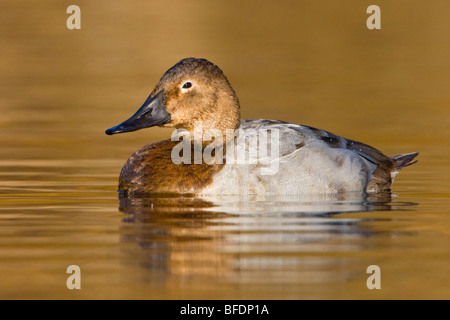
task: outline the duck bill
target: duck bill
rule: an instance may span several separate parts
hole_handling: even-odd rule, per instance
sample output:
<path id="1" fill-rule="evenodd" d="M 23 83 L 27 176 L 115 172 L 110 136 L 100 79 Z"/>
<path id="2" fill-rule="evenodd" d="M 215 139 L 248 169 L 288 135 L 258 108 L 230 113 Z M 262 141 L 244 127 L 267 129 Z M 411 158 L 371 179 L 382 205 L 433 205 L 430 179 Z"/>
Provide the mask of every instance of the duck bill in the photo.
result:
<path id="1" fill-rule="evenodd" d="M 111 135 L 115 134 L 120 133 L 130 132 L 149 127 L 158 126 L 168 123 L 171 121 L 170 115 L 167 111 L 164 104 L 164 90 L 163 90 L 153 97 L 149 96 L 145 102 L 139 110 L 131 117 L 127 120 L 116 126 L 106 130 L 106 134 Z"/>

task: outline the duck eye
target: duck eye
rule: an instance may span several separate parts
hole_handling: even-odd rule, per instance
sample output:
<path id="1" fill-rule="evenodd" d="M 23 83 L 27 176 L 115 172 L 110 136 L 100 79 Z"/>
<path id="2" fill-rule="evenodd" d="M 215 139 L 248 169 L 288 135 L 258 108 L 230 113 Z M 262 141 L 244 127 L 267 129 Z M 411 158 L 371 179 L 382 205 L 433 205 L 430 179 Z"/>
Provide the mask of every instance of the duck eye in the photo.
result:
<path id="1" fill-rule="evenodd" d="M 182 87 L 183 89 L 187 89 L 192 87 L 192 83 L 190 82 L 185 82 Z"/>

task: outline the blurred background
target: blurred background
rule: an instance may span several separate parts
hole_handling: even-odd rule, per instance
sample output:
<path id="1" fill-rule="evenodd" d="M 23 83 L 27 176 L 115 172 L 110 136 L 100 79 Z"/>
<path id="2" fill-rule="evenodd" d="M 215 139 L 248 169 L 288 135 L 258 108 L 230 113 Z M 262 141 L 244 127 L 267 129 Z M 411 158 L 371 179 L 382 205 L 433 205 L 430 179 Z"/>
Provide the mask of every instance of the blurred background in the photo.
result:
<path id="1" fill-rule="evenodd" d="M 450 2 L 446 0 L 424 1 L 352 0 L 290 1 L 232 0 L 146 1 L 88 0 L 0 1 L 0 220 L 0 297 L 7 298 L 295 298 L 450 298 L 449 256 L 450 106 Z M 402 171 L 394 186 L 398 203 L 371 213 L 349 214 L 326 220 L 297 217 L 287 220 L 293 230 L 270 218 L 263 220 L 210 215 L 193 217 L 180 214 L 171 219 L 157 214 L 142 218 L 126 220 L 118 213 L 117 180 L 122 165 L 133 152 L 147 143 L 169 138 L 171 129 L 155 128 L 109 137 L 103 131 L 126 120 L 140 107 L 164 72 L 184 57 L 206 58 L 221 67 L 240 98 L 242 117 L 275 119 L 313 126 L 378 148 L 389 155 L 420 151 L 419 163 Z M 365 267 L 375 263 L 383 267 L 383 290 L 375 294 L 365 288 Z M 83 291 L 70 293 L 65 287 L 65 266 L 79 263 L 83 271 Z M 373 3 L 381 7 L 381 30 L 368 30 L 366 8 Z M 81 8 L 81 31 L 66 28 L 67 6 L 74 4 Z M 399 209 L 399 202 L 414 206 L 406 213 Z"/>
<path id="2" fill-rule="evenodd" d="M 284 120 L 317 127 L 376 146 L 390 154 L 416 151 L 430 145 L 447 146 L 449 141 L 450 65 L 450 21 L 446 18 L 450 8 L 448 1 L 376 1 L 381 8 L 382 30 L 368 30 L 366 9 L 373 1 L 216 1 L 100 1 L 77 1 L 81 11 L 81 30 L 68 30 L 66 9 L 73 1 L 47 1 L 36 3 L 25 1 L 1 1 L 0 14 L 0 141 L 3 159 L 86 158 L 124 158 L 148 141 L 157 141 L 170 135 L 170 129 L 154 129 L 110 137 L 103 134 L 104 130 L 121 122 L 137 110 L 165 71 L 181 59 L 190 56 L 207 58 L 223 69 L 240 98 L 243 118 L 263 118 Z"/>

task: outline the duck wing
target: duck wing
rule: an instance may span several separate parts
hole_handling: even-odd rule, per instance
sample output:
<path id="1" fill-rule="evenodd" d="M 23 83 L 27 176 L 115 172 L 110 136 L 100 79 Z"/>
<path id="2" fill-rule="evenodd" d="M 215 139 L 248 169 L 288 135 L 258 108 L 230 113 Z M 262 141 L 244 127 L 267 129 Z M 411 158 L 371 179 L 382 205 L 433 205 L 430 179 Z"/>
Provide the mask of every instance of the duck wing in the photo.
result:
<path id="1" fill-rule="evenodd" d="M 372 178 L 366 189 L 369 192 L 389 191 L 391 187 L 393 180 L 401 168 L 414 164 L 416 161 L 412 161 L 417 157 L 418 153 L 413 153 L 395 156 L 391 157 L 387 156 L 377 149 L 366 144 L 353 140 L 344 138 L 327 131 L 304 125 L 299 125 L 277 120 L 255 119 L 249 119 L 247 120 L 241 120 L 241 128 L 244 132 L 250 129 L 258 130 L 260 129 L 271 130 L 275 129 L 279 130 L 279 137 L 280 141 L 279 156 L 282 157 L 290 154 L 300 148 L 314 142 L 322 141 L 330 148 L 346 149 L 354 152 L 360 157 L 367 162 L 372 171 Z"/>

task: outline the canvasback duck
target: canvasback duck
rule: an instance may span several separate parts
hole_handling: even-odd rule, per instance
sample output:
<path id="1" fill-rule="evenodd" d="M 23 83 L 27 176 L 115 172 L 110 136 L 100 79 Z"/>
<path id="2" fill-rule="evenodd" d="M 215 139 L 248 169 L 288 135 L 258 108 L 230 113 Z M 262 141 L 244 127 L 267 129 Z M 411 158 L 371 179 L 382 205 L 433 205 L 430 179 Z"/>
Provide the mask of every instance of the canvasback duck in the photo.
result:
<path id="1" fill-rule="evenodd" d="M 121 171 L 119 181 L 119 191 L 121 195 L 128 196 L 159 193 L 194 194 L 300 194 L 362 192 L 375 193 L 391 190 L 392 182 L 400 169 L 414 163 L 418 153 L 413 153 L 389 157 L 372 147 L 356 141 L 346 139 L 326 131 L 303 125 L 293 124 L 284 121 L 253 119 L 240 120 L 240 107 L 238 97 L 220 68 L 206 59 L 185 58 L 166 71 L 142 106 L 132 117 L 120 124 L 107 130 L 108 135 L 133 131 L 154 126 L 176 128 L 170 139 L 149 144 L 137 151 L 128 159 Z"/>

